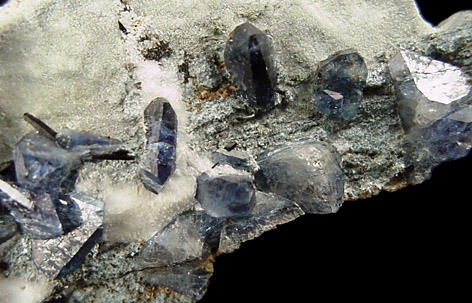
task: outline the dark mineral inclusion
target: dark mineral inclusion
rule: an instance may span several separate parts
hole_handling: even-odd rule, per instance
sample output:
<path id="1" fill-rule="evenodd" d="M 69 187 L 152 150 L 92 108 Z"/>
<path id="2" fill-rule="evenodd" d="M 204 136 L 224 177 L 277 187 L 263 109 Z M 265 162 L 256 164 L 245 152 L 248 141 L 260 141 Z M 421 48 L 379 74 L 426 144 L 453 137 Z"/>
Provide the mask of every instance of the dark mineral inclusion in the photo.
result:
<path id="1" fill-rule="evenodd" d="M 367 67 L 362 57 L 354 50 L 349 49 L 335 53 L 320 63 L 316 76 L 316 80 L 314 88 L 314 95 L 313 102 L 320 112 L 332 120 L 352 120 L 357 114 L 363 93 L 362 91 L 366 84 L 367 72 Z"/>
<path id="2" fill-rule="evenodd" d="M 226 66 L 233 77 L 234 82 L 238 89 L 238 93 L 261 111 L 266 112 L 275 106 L 275 91 L 277 75 L 274 60 L 274 53 L 269 39 L 264 33 L 249 23 L 245 23 L 235 28 L 230 37 L 225 49 L 224 56 Z"/>
<path id="3" fill-rule="evenodd" d="M 146 132 L 147 144 L 142 160 L 142 168 L 140 172 L 141 179 L 146 188 L 156 194 L 160 192 L 164 184 L 174 171 L 176 166 L 177 121 L 177 117 L 171 105 L 166 99 L 160 98 L 156 98 L 147 106 L 144 112 L 145 121 L 147 128 Z"/>

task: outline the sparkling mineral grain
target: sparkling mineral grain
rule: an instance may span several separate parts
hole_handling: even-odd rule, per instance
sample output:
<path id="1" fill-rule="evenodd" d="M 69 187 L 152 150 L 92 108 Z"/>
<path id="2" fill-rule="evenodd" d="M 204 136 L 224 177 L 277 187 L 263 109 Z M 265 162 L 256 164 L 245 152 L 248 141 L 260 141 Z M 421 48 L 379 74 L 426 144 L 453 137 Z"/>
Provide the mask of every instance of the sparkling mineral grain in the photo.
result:
<path id="1" fill-rule="evenodd" d="M 245 23 L 235 28 L 230 37 L 225 49 L 224 56 L 226 66 L 232 75 L 234 83 L 238 89 L 238 93 L 257 108 L 264 112 L 270 110 L 275 104 L 275 89 L 277 80 L 277 76 L 274 59 L 274 52 L 272 48 L 271 43 L 266 34 L 261 31 L 249 23 Z"/>
<path id="2" fill-rule="evenodd" d="M 344 183 L 344 175 L 340 166 L 341 160 L 340 156 L 334 148 L 326 143 L 310 141 L 303 141 L 265 151 L 256 158 L 260 169 L 256 174 L 255 181 L 257 188 L 262 191 L 271 192 L 286 198 L 295 202 L 307 213 L 331 213 L 336 212 L 343 203 Z"/>
<path id="3" fill-rule="evenodd" d="M 147 128 L 146 132 L 147 142 L 146 148 L 142 160 L 142 168 L 140 172 L 141 180 L 147 189 L 155 193 L 159 193 L 167 180 L 174 171 L 176 166 L 177 119 L 177 117 L 172 107 L 169 102 L 162 98 L 156 98 L 147 106 L 144 112 L 145 123 Z"/>
<path id="4" fill-rule="evenodd" d="M 33 260 L 37 267 L 51 278 L 55 278 L 63 276 L 72 271 L 79 266 L 93 247 L 101 238 L 103 222 L 103 202 L 80 193 L 72 192 L 68 198 L 78 205 L 82 214 L 83 222 L 81 226 L 70 232 L 57 238 L 46 240 L 33 240 L 32 245 L 32 254 Z"/>
<path id="5" fill-rule="evenodd" d="M 316 75 L 316 80 L 314 88 L 314 95 L 313 102 L 320 112 L 330 119 L 337 120 L 351 120 L 356 117 L 363 94 L 363 89 L 366 85 L 367 73 L 367 67 L 362 57 L 355 51 L 350 49 L 337 52 L 320 63 Z"/>
<path id="6" fill-rule="evenodd" d="M 466 75 L 459 67 L 412 52 L 403 50 L 398 53 L 389 63 L 389 68 L 395 87 L 398 100 L 398 108 L 404 129 L 407 133 L 411 128 L 416 126 L 423 127 L 427 126 L 442 118 L 453 111 L 457 107 L 470 102 L 472 98 L 472 87 Z"/>
<path id="7" fill-rule="evenodd" d="M 231 217 L 245 215 L 250 212 L 255 202 L 255 189 L 250 177 L 246 175 L 211 175 L 204 173 L 197 178 L 197 187 L 196 198 L 200 203 L 206 212 L 211 216 L 219 218 L 222 217 Z"/>

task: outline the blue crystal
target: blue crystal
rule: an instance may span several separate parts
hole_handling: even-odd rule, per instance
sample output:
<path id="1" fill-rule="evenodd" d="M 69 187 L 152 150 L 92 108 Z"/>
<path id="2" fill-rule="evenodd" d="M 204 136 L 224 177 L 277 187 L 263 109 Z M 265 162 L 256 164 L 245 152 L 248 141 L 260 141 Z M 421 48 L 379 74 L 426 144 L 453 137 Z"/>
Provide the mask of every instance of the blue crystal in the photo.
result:
<path id="1" fill-rule="evenodd" d="M 269 39 L 264 33 L 249 23 L 245 23 L 235 28 L 230 37 L 225 49 L 224 56 L 226 66 L 233 77 L 234 84 L 237 86 L 239 94 L 246 99 L 257 108 L 264 112 L 268 111 L 275 106 L 275 92 L 277 77 L 274 59 L 274 53 Z"/>
<path id="2" fill-rule="evenodd" d="M 68 178 L 75 176 L 71 173 L 77 170 L 82 166 L 81 155 L 76 153 L 71 152 L 60 147 L 52 140 L 33 131 L 24 136 L 12 149 L 13 158 L 15 166 L 16 178 L 19 185 L 26 189 L 38 192 L 46 192 L 55 196 L 60 192 L 63 187 L 69 187 Z"/>
<path id="3" fill-rule="evenodd" d="M 204 173 L 197 178 L 197 187 L 196 198 L 200 203 L 204 209 L 210 216 L 217 217 L 231 217 L 245 215 L 250 212 L 255 202 L 255 190 L 251 178 L 245 175 L 237 175 L 215 176 Z"/>
<path id="4" fill-rule="evenodd" d="M 122 145 L 119 140 L 107 138 L 86 132 L 82 132 L 69 129 L 65 129 L 58 133 L 55 140 L 62 148 L 69 150 L 73 152 L 81 152 L 89 156 L 111 153 L 120 149 Z"/>
<path id="5" fill-rule="evenodd" d="M 0 195 L 0 203 L 4 205 L 10 212 L 10 214 L 20 226 L 22 232 L 34 239 L 48 239 L 57 237 L 63 234 L 63 230 L 61 222 L 56 210 L 53 200 L 49 194 L 45 193 L 38 194 L 36 193 L 29 193 L 5 182 L 0 180 L 1 184 Z"/>
<path id="6" fill-rule="evenodd" d="M 146 149 L 142 158 L 142 168 L 140 172 L 141 179 L 146 188 L 155 193 L 159 193 L 167 180 L 175 170 L 176 166 L 177 121 L 177 117 L 171 105 L 164 98 L 156 98 L 147 106 L 144 112 L 144 116 L 147 129 L 146 131 L 147 143 Z"/>
<path id="7" fill-rule="evenodd" d="M 453 111 L 441 119 L 437 120 L 429 126 L 425 127 L 419 127 L 413 128 L 406 138 L 408 146 L 413 146 L 415 150 L 413 152 L 423 151 L 427 150 L 436 160 L 440 162 L 458 159 L 467 156 L 472 146 L 472 106 L 465 106 Z"/>
<path id="8" fill-rule="evenodd" d="M 284 146 L 276 147 L 261 154 L 256 159 L 260 169 L 255 176 L 255 183 L 258 189 L 262 191 L 274 193 L 295 202 L 307 213 L 329 213 L 336 212 L 343 203 L 344 183 L 344 175 L 340 165 L 341 159 L 335 148 L 326 143 L 310 141 L 301 141 Z"/>
<path id="9" fill-rule="evenodd" d="M 332 55 L 320 63 L 316 76 L 316 80 L 314 88 L 314 95 L 313 102 L 320 112 L 330 119 L 337 120 L 351 120 L 356 117 L 363 93 L 362 91 L 366 84 L 367 72 L 367 67 L 362 57 L 355 50 L 343 50 Z"/>

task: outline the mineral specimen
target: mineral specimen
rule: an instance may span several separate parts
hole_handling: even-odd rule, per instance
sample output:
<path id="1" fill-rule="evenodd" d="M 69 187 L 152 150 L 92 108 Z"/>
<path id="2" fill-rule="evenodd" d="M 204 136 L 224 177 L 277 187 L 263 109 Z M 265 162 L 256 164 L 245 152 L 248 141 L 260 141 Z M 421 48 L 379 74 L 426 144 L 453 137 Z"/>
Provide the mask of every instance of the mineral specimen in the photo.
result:
<path id="1" fill-rule="evenodd" d="M 307 213 L 329 213 L 336 212 L 343 203 L 344 183 L 344 175 L 340 165 L 341 159 L 335 148 L 323 142 L 305 141 L 293 143 L 293 144 L 275 148 L 262 153 L 256 159 L 260 169 L 256 174 L 255 182 L 258 189 L 267 192 L 272 192 L 295 202 Z"/>
<path id="2" fill-rule="evenodd" d="M 53 239 L 43 240 L 33 240 L 32 247 L 32 252 L 33 260 L 37 267 L 51 278 L 57 278 L 65 275 L 79 266 L 92 248 L 99 240 L 102 234 L 103 216 L 103 202 L 80 193 L 74 192 L 67 197 L 79 206 L 83 220 L 83 224 L 79 227 L 69 233 Z"/>
<path id="3" fill-rule="evenodd" d="M 416 53 L 410 51 L 402 50 L 389 62 L 389 68 L 395 87 L 398 98 L 398 106 L 399 114 L 402 120 L 402 125 L 407 133 L 414 126 L 422 127 L 427 126 L 437 120 L 442 118 L 459 106 L 470 102 L 472 98 L 472 86 L 468 80 L 466 74 L 462 72 L 460 68 L 444 62 Z"/>
<path id="4" fill-rule="evenodd" d="M 275 106 L 275 89 L 277 81 L 277 76 L 274 59 L 274 53 L 269 39 L 264 33 L 249 23 L 245 23 L 236 27 L 230 36 L 225 49 L 224 56 L 226 66 L 232 75 L 234 82 L 238 89 L 238 93 L 257 108 L 264 112 L 269 110 Z"/>
<path id="5" fill-rule="evenodd" d="M 245 215 L 251 210 L 254 205 L 255 199 L 255 189 L 250 177 L 246 175 L 211 175 L 204 173 L 197 178 L 197 187 L 196 198 L 200 203 L 206 212 L 211 216 L 219 218 L 222 217 L 229 217 Z"/>
<path id="6" fill-rule="evenodd" d="M 313 102 L 320 112 L 330 119 L 337 120 L 351 120 L 356 117 L 363 94 L 363 90 L 366 84 L 367 74 L 367 67 L 362 57 L 354 50 L 349 49 L 335 53 L 320 63 L 316 75 L 316 80 L 314 88 L 314 95 Z"/>
<path id="7" fill-rule="evenodd" d="M 144 112 L 144 116 L 147 129 L 146 133 L 147 141 L 147 145 L 142 160 L 142 168 L 140 171 L 141 180 L 147 189 L 157 194 L 162 190 L 164 184 L 176 168 L 176 153 L 177 131 L 177 117 L 172 107 L 169 102 L 162 98 L 156 98 L 147 106 Z"/>

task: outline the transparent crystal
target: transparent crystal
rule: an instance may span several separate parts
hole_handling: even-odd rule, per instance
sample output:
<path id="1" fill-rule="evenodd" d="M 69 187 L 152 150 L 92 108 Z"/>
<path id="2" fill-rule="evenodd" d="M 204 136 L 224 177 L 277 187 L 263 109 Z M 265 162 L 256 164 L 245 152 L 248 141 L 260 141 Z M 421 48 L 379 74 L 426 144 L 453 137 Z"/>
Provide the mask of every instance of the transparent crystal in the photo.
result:
<path id="1" fill-rule="evenodd" d="M 444 117 L 458 107 L 470 102 L 472 98 L 472 87 L 467 76 L 459 67 L 440 61 L 409 51 L 403 50 L 390 60 L 389 64 L 389 68 L 395 87 L 398 98 L 398 109 L 402 124 L 406 132 L 416 126 L 423 127 L 427 126 Z"/>
<path id="2" fill-rule="evenodd" d="M 226 66 L 233 77 L 233 81 L 238 89 L 238 93 L 257 108 L 264 112 L 269 110 L 275 106 L 275 89 L 277 81 L 277 77 L 274 58 L 274 52 L 272 48 L 271 43 L 266 34 L 261 31 L 249 23 L 245 23 L 236 27 L 230 36 L 230 38 L 226 45 L 224 56 Z"/>
<path id="3" fill-rule="evenodd" d="M 320 63 L 316 75 L 316 80 L 314 88 L 314 95 L 313 102 L 320 112 L 321 112 L 330 119 L 337 120 L 352 120 L 357 114 L 358 110 L 363 94 L 363 90 L 366 84 L 367 74 L 368 74 L 366 65 L 362 57 L 355 51 L 350 49 L 337 52 Z"/>
<path id="4" fill-rule="evenodd" d="M 341 160 L 340 156 L 334 148 L 326 143 L 310 141 L 302 141 L 279 147 L 266 151 L 259 155 L 256 160 L 260 168 L 255 177 L 255 182 L 258 189 L 262 191 L 274 193 L 297 203 L 306 213 L 329 213 L 336 212 L 342 204 L 343 200 L 344 186 L 344 175 L 340 166 Z"/>
<path id="5" fill-rule="evenodd" d="M 147 189 L 155 193 L 159 193 L 167 180 L 174 171 L 176 167 L 176 153 L 177 131 L 177 118 L 175 112 L 169 102 L 162 98 L 156 98 L 147 106 L 144 112 L 145 123 L 147 128 L 146 132 L 147 142 L 146 149 L 142 158 L 142 168 L 140 171 L 141 180 Z"/>

